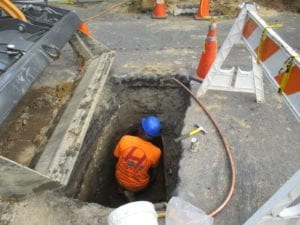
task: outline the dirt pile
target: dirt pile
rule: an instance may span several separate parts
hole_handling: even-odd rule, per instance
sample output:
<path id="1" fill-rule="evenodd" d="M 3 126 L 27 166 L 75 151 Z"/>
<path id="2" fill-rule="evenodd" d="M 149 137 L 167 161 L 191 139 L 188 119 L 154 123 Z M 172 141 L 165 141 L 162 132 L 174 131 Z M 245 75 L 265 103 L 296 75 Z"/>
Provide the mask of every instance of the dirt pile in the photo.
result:
<path id="1" fill-rule="evenodd" d="M 210 0 L 210 7 L 211 15 L 218 16 L 223 15 L 231 17 L 235 16 L 239 11 L 239 4 L 245 2 L 244 0 Z M 278 11 L 287 11 L 299 13 L 300 11 L 300 1 L 298 0 L 256 0 L 255 2 L 260 6 L 269 9 L 274 9 Z M 197 8 L 199 4 L 199 0 L 165 0 L 169 13 L 173 12 L 175 7 L 183 8 L 184 7 L 192 7 Z M 136 9 L 138 10 L 145 11 L 152 10 L 155 3 L 155 1 L 151 0 L 132 0 L 132 9 Z"/>
<path id="2" fill-rule="evenodd" d="M 256 2 L 260 5 L 266 7 L 266 8 L 275 9 L 279 11 L 289 11 L 293 12 L 300 13 L 300 1 L 298 0 L 257 0 Z"/>
<path id="3" fill-rule="evenodd" d="M 53 127 L 53 123 L 63 106 L 69 98 L 72 90 L 72 83 L 61 83 L 56 86 L 56 88 L 48 87 L 44 87 L 30 91 L 22 100 L 15 110 L 15 113 L 11 115 L 7 122 L 0 130 L 0 155 L 8 158 L 23 165 L 30 167 L 33 162 L 34 158 L 39 152 L 40 147 L 46 140 L 47 134 Z"/>

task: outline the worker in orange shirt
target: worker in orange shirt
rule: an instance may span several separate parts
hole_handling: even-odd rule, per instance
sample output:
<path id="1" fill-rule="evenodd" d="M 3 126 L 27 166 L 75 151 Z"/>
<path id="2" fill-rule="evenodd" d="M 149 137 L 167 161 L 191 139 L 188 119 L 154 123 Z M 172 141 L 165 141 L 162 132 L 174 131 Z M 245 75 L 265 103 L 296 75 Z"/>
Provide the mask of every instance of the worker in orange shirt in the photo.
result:
<path id="1" fill-rule="evenodd" d="M 131 200 L 128 196 L 128 194 L 133 197 L 133 193 L 140 191 L 144 189 L 148 186 L 149 182 L 152 178 L 153 175 L 150 170 L 158 165 L 161 154 L 161 151 L 158 147 L 151 143 L 151 140 L 156 137 L 160 136 L 161 124 L 159 119 L 155 116 L 150 116 L 141 119 L 141 125 L 138 132 L 138 136 L 126 135 L 123 136 L 118 143 L 114 151 L 114 156 L 118 158 L 116 166 L 115 175 L 116 179 L 119 184 L 124 189 L 124 194 Z"/>

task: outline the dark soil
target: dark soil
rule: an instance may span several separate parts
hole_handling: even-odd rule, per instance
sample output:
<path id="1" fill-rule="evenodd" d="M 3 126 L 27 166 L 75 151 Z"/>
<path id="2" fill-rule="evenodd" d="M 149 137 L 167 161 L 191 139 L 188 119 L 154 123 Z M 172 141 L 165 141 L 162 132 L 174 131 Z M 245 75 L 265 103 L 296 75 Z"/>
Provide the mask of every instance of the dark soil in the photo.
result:
<path id="1" fill-rule="evenodd" d="M 27 95 L 22 100 L 18 105 L 5 124 L 0 128 L 0 155 L 26 166 L 30 166 L 34 158 L 39 152 L 42 145 L 46 140 L 63 106 L 69 98 L 72 88 L 72 83 L 61 83 L 54 88 L 50 87 L 43 87 L 29 91 Z"/>

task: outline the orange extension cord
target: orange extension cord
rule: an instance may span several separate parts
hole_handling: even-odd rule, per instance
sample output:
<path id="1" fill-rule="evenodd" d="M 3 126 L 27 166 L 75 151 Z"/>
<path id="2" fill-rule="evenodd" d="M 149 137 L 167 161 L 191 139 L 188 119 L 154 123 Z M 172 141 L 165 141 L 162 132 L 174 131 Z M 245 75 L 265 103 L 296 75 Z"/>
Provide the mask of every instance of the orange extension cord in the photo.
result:
<path id="1" fill-rule="evenodd" d="M 235 188 L 236 180 L 236 170 L 232 155 L 230 149 L 230 148 L 217 123 L 212 117 L 208 111 L 200 101 L 193 93 L 193 92 L 177 79 L 176 78 L 172 78 L 175 82 L 187 91 L 193 98 L 203 110 L 210 119 L 216 128 L 225 148 L 230 164 L 232 177 L 231 178 L 231 185 L 226 198 L 224 200 L 214 211 L 209 214 L 209 216 L 213 217 L 217 215 L 227 204 L 231 198 L 233 194 Z"/>
<path id="2" fill-rule="evenodd" d="M 106 14 L 116 8 L 120 6 L 129 2 L 131 1 L 129 0 L 126 0 L 122 1 L 118 3 L 113 5 L 101 12 L 97 14 L 90 17 L 84 19 L 84 22 L 89 22 L 87 21 L 93 20 Z"/>

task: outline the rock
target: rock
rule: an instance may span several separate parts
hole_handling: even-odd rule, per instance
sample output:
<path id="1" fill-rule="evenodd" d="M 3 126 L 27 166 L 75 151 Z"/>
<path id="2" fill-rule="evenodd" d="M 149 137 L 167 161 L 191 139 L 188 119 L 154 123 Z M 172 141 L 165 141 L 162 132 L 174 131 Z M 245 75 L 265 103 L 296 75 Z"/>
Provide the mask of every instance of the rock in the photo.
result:
<path id="1" fill-rule="evenodd" d="M 142 11 L 145 11 L 152 10 L 154 6 L 154 1 L 152 0 L 141 0 L 141 6 L 140 6 Z"/>

